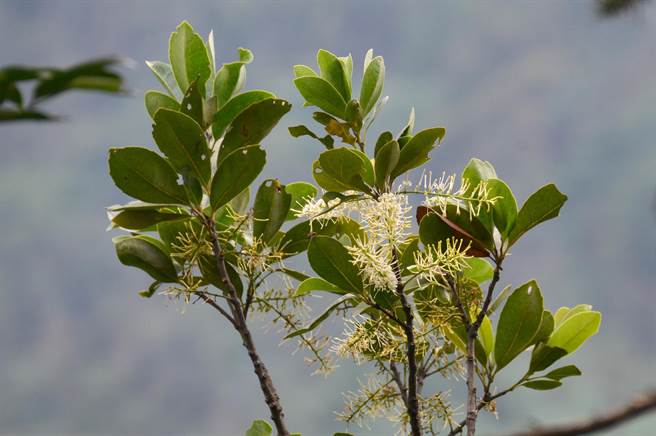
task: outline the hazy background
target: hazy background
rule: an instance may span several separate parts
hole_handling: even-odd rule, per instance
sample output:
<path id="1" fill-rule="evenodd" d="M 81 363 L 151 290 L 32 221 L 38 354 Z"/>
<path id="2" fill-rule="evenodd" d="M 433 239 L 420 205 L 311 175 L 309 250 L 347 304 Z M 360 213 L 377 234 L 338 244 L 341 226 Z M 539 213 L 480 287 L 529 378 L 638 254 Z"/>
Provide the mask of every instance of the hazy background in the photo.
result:
<path id="1" fill-rule="evenodd" d="M 249 361 L 233 331 L 204 306 L 189 307 L 185 314 L 162 297 L 144 300 L 135 293 L 150 281 L 142 272 L 120 266 L 114 255 L 104 207 L 127 200 L 112 184 L 106 169 L 106 150 L 113 145 L 152 145 L 150 122 L 142 104 L 143 91 L 159 86 L 142 61 L 166 58 L 169 33 L 185 18 L 203 35 L 214 29 L 218 63 L 235 60 L 238 45 L 255 51 L 246 87 L 271 89 L 296 105 L 265 144 L 270 156 L 266 174 L 287 181 L 310 178 L 310 162 L 319 150 L 317 142 L 289 137 L 285 127 L 310 119 L 290 81 L 293 63 L 313 64 L 316 50 L 323 47 L 341 54 L 353 53 L 358 78 L 365 50 L 372 47 L 386 58 L 388 103 L 372 131 L 401 129 L 411 105 L 417 108 L 417 128 L 446 125 L 449 133 L 428 166 L 435 171 L 459 171 L 472 155 L 491 161 L 521 200 L 547 182 L 554 181 L 570 198 L 558 220 L 544 225 L 517 244 L 505 267 L 504 285 L 539 279 L 548 308 L 590 302 L 605 315 L 600 333 L 569 361 L 582 367 L 585 376 L 567 380 L 561 389 L 544 393 L 524 389 L 499 403 L 500 422 L 486 415 L 481 434 L 496 434 L 537 424 L 581 418 L 624 402 L 636 392 L 656 384 L 656 300 L 653 281 L 656 264 L 655 202 L 656 52 L 656 4 L 648 4 L 624 16 L 602 20 L 591 1 L 415 2 L 375 1 L 110 1 L 0 0 L 0 64 L 67 65 L 95 56 L 113 53 L 135 59 L 135 69 L 123 71 L 134 96 L 66 95 L 46 107 L 70 119 L 54 124 L 23 123 L 0 126 L 0 434 L 83 434 L 116 435 L 242 434 L 252 419 L 269 417 Z M 332 414 L 342 406 L 341 394 L 369 369 L 344 363 L 331 377 L 311 376 L 300 355 L 290 360 L 291 346 L 279 346 L 280 335 L 259 325 L 255 339 L 278 384 L 291 429 L 306 436 L 325 435 L 346 428 Z M 654 433 L 656 416 L 651 415 L 613 433 L 645 435 Z M 392 434 L 385 422 L 378 431 L 353 428 L 357 434 Z"/>

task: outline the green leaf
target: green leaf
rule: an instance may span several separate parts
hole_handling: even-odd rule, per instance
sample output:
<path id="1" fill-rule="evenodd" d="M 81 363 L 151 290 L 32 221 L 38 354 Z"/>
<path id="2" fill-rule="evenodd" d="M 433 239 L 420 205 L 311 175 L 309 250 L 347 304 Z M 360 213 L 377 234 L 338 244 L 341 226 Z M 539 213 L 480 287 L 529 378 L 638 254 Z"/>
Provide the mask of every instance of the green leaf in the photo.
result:
<path id="1" fill-rule="evenodd" d="M 117 187 L 126 194 L 143 201 L 153 203 L 187 204 L 188 202 L 186 194 L 182 186 L 178 185 L 176 173 L 167 161 L 151 150 L 139 147 L 126 147 L 124 148 L 110 148 L 109 153 L 109 172 Z"/>
<path id="2" fill-rule="evenodd" d="M 502 181 L 498 179 L 488 179 L 486 186 L 490 198 L 499 197 L 492 207 L 492 214 L 494 223 L 502 237 L 505 240 L 513 226 L 517 217 L 517 205 L 513 194 L 509 187 Z"/>
<path id="3" fill-rule="evenodd" d="M 294 295 L 295 297 L 299 297 L 307 295 L 314 291 L 322 291 L 329 292 L 335 294 L 343 295 L 347 293 L 347 292 L 343 290 L 329 282 L 321 278 L 317 277 L 313 277 L 307 279 L 300 283 Z"/>
<path id="4" fill-rule="evenodd" d="M 248 209 L 250 197 L 250 189 L 246 188 L 229 202 L 230 206 L 232 207 L 234 211 L 241 215 L 245 214 Z"/>
<path id="5" fill-rule="evenodd" d="M 557 388 L 563 384 L 560 382 L 555 380 L 543 379 L 539 379 L 537 380 L 531 381 L 523 383 L 521 386 L 532 389 L 537 390 L 549 390 Z"/>
<path id="6" fill-rule="evenodd" d="M 297 88 L 303 97 L 309 104 L 314 105 L 326 112 L 341 119 L 344 119 L 345 113 L 346 101 L 334 86 L 324 79 L 319 77 L 307 76 L 295 78 L 294 83 Z"/>
<path id="7" fill-rule="evenodd" d="M 304 136 L 309 136 L 319 141 L 328 149 L 334 148 L 334 140 L 331 135 L 326 135 L 322 137 L 319 136 L 303 125 L 296 126 L 292 126 L 288 128 L 290 135 L 296 138 Z"/>
<path id="8" fill-rule="evenodd" d="M 125 210 L 120 212 L 111 218 L 112 226 L 130 230 L 142 230 L 153 226 L 161 222 L 188 218 L 189 215 L 171 211 L 145 210 Z"/>
<path id="9" fill-rule="evenodd" d="M 390 177 L 394 169 L 397 165 L 399 161 L 400 153 L 399 145 L 396 141 L 392 140 L 380 148 L 375 155 L 375 174 L 376 186 L 380 189 L 384 189 L 384 187 L 390 184 Z"/>
<path id="10" fill-rule="evenodd" d="M 313 269 L 319 276 L 340 288 L 351 292 L 360 293 L 363 289 L 363 283 L 358 273 L 358 269 L 353 265 L 351 256 L 344 246 L 336 240 L 325 236 L 317 236 L 311 240 L 308 250 L 308 260 Z"/>
<path id="11" fill-rule="evenodd" d="M 540 326 L 535 336 L 532 341 L 532 343 L 544 342 L 548 340 L 554 328 L 554 320 L 552 315 L 550 311 L 546 310 L 543 313 L 541 321 Z"/>
<path id="12" fill-rule="evenodd" d="M 374 156 L 376 156 L 381 148 L 389 142 L 393 140 L 393 135 L 392 133 L 388 131 L 383 131 L 379 136 L 376 142 L 374 150 Z"/>
<path id="13" fill-rule="evenodd" d="M 153 127 L 153 137 L 160 150 L 168 157 L 171 164 L 180 174 L 191 172 L 203 186 L 207 186 L 210 178 L 210 152 L 202 128 L 190 117 L 180 112 L 168 109 L 160 109 L 155 115 L 155 123 Z"/>
<path id="14" fill-rule="evenodd" d="M 521 208 L 517 216 L 515 224 L 508 237 L 510 245 L 514 244 L 522 235 L 535 226 L 547 220 L 557 217 L 561 208 L 567 200 L 567 196 L 561 193 L 554 184 L 548 184 L 540 189 L 530 196 Z"/>
<path id="15" fill-rule="evenodd" d="M 508 299 L 501 313 L 497 329 L 495 349 L 495 359 L 498 370 L 502 369 L 531 344 L 533 338 L 538 331 L 543 313 L 543 299 L 538 284 L 533 280 L 516 289 Z"/>
<path id="16" fill-rule="evenodd" d="M 469 268 L 467 268 L 463 271 L 463 275 L 479 284 L 483 283 L 492 279 L 494 274 L 494 268 L 485 260 L 481 258 L 474 257 L 470 257 L 465 260 Z"/>
<path id="17" fill-rule="evenodd" d="M 250 105 L 237 116 L 231 124 L 222 141 L 218 159 L 219 163 L 229 154 L 239 148 L 250 145 L 259 144 L 272 130 L 283 116 L 290 111 L 291 106 L 286 100 L 268 98 Z"/>
<path id="18" fill-rule="evenodd" d="M 414 129 L 415 119 L 415 111 L 414 106 L 411 110 L 407 124 L 399 135 L 399 139 L 400 138 L 412 135 Z"/>
<path id="19" fill-rule="evenodd" d="M 318 184 L 323 188 L 329 191 L 340 192 L 352 189 L 361 190 L 367 192 L 369 191 L 367 184 L 373 185 L 373 169 L 369 160 L 365 155 L 354 150 L 343 147 L 322 152 L 313 166 L 313 175 Z"/>
<path id="20" fill-rule="evenodd" d="M 448 218 L 429 210 L 421 219 L 419 229 L 419 235 L 421 242 L 425 245 L 432 245 L 437 246 L 440 242 L 452 238 L 463 240 L 463 247 L 470 246 L 466 253 L 468 256 L 482 257 L 486 257 L 488 253 L 484 244 L 470 233 L 483 234 L 479 231 L 480 224 L 475 217 L 470 221 L 468 214 L 464 213 L 465 217 L 461 217 L 456 213 L 450 214 L 447 212 L 450 218 L 458 219 L 459 223 L 454 223 Z M 418 210 L 419 215 L 427 208 L 420 206 Z"/>
<path id="21" fill-rule="evenodd" d="M 183 21 L 171 35 L 169 42 L 169 55 L 173 74 L 182 92 L 185 93 L 193 81 L 197 80 L 200 89 L 205 89 L 205 84 L 212 72 L 210 66 L 211 62 L 203 38 L 195 32 L 188 22 Z"/>
<path id="22" fill-rule="evenodd" d="M 601 313 L 594 311 L 585 311 L 577 314 L 564 321 L 553 333 L 547 342 L 547 346 L 559 348 L 564 350 L 569 354 L 573 352 L 577 349 L 589 338 L 598 332 L 601 322 Z"/>
<path id="23" fill-rule="evenodd" d="M 204 92 L 200 89 L 196 80 L 193 80 L 183 97 L 182 101 L 178 110 L 184 114 L 190 117 L 204 130 L 210 124 L 216 110 L 215 105 L 215 99 L 213 98 L 206 100 L 203 98 Z"/>
<path id="24" fill-rule="evenodd" d="M 447 131 L 441 127 L 436 128 L 426 129 L 419 132 L 401 149 L 398 163 L 391 176 L 391 180 L 393 180 L 402 174 L 412 169 L 420 166 L 429 160 L 428 154 L 434 147 L 435 143 L 441 141 Z"/>
<path id="25" fill-rule="evenodd" d="M 574 365 L 566 365 L 568 366 L 561 367 L 550 372 L 543 376 L 546 378 L 556 380 L 560 380 L 564 378 L 575 376 L 579 376 L 583 373 Z"/>
<path id="26" fill-rule="evenodd" d="M 285 186 L 275 179 L 267 179 L 260 186 L 255 197 L 253 221 L 253 235 L 258 238 L 262 238 L 263 242 L 269 242 L 276 234 L 284 222 L 289 211 L 292 199 L 292 196 L 285 191 Z"/>
<path id="27" fill-rule="evenodd" d="M 375 106 L 382 93 L 385 75 L 385 67 L 383 59 L 381 56 L 377 56 L 370 61 L 366 67 L 364 72 L 359 100 L 362 108 L 363 114 L 366 116 Z"/>
<path id="28" fill-rule="evenodd" d="M 354 298 L 354 294 L 346 294 L 336 300 L 320 315 L 312 321 L 309 325 L 305 327 L 290 333 L 283 338 L 285 339 L 289 339 L 297 336 L 302 335 L 311 331 L 318 327 L 331 313 L 344 303 Z"/>
<path id="29" fill-rule="evenodd" d="M 592 310 L 592 306 L 587 304 L 580 304 L 570 309 L 565 313 L 563 314 L 561 320 L 560 318 L 557 327 L 559 327 L 564 322 L 568 319 L 577 314 L 583 312 L 587 312 Z"/>
<path id="30" fill-rule="evenodd" d="M 294 77 L 296 78 L 309 76 L 312 77 L 318 77 L 318 75 L 311 67 L 304 65 L 294 65 L 293 67 Z"/>
<path id="31" fill-rule="evenodd" d="M 176 89 L 176 83 L 175 78 L 173 75 L 173 71 L 170 64 L 158 61 L 147 61 L 145 62 L 148 67 L 153 73 L 158 80 L 165 88 L 172 98 L 176 99 L 176 94 L 174 90 Z"/>
<path id="32" fill-rule="evenodd" d="M 120 76 L 109 68 L 121 62 L 115 58 L 101 58 L 75 65 L 67 69 L 62 70 L 56 69 L 49 69 L 48 74 L 39 77 L 39 80 L 33 91 L 34 98 L 41 100 L 49 98 L 67 90 L 74 89 L 83 89 L 116 93 L 122 91 L 122 80 Z"/>
<path id="33" fill-rule="evenodd" d="M 234 198 L 250 185 L 255 180 L 262 170 L 266 161 L 266 155 L 265 151 L 261 149 L 259 145 L 253 145 L 238 149 L 229 154 L 220 162 L 218 166 L 212 182 L 210 200 L 213 209 L 216 209 L 224 205 Z"/>
<path id="34" fill-rule="evenodd" d="M 472 158 L 465 167 L 462 174 L 462 179 L 467 179 L 470 183 L 470 189 L 468 190 L 468 194 L 478 185 L 480 181 L 483 181 L 497 177 L 495 170 L 490 162 L 481 160 L 476 158 Z"/>
<path id="35" fill-rule="evenodd" d="M 337 56 L 330 52 L 322 49 L 320 49 L 317 54 L 317 62 L 319 66 L 321 78 L 327 80 L 341 95 L 345 101 L 349 101 L 351 97 L 350 75 L 346 69 L 346 65 L 341 62 Z"/>
<path id="36" fill-rule="evenodd" d="M 494 344 L 495 340 L 494 335 L 492 324 L 490 320 L 486 315 L 483 319 L 478 333 L 481 344 L 485 350 L 488 357 L 494 350 Z"/>
<path id="37" fill-rule="evenodd" d="M 555 347 L 550 347 L 543 343 L 538 343 L 535 347 L 532 353 L 528 375 L 538 371 L 544 370 L 556 361 L 568 354 L 566 350 Z"/>
<path id="38" fill-rule="evenodd" d="M 145 105 L 149 114 L 153 119 L 158 109 L 165 108 L 175 110 L 179 110 L 180 104 L 173 98 L 168 95 L 164 94 L 160 92 L 151 90 L 145 93 Z"/>
<path id="39" fill-rule="evenodd" d="M 305 182 L 293 182 L 285 185 L 285 190 L 291 197 L 290 209 L 285 220 L 292 220 L 296 218 L 296 215 L 294 211 L 300 211 L 308 201 L 314 199 L 317 194 L 317 188 L 312 184 Z"/>
<path id="40" fill-rule="evenodd" d="M 117 256 L 122 264 L 139 268 L 147 273 L 153 278 L 161 282 L 173 282 L 177 281 L 177 274 L 171 258 L 165 252 L 161 243 L 158 241 L 143 235 L 136 236 L 119 236 L 112 239 L 114 244 Z"/>
<path id="41" fill-rule="evenodd" d="M 555 327 L 558 327 L 562 322 L 571 309 L 567 307 L 560 307 L 556 312 L 554 316 L 554 319 Z"/>
<path id="42" fill-rule="evenodd" d="M 214 138 L 220 138 L 231 123 L 246 109 L 253 104 L 269 99 L 276 98 L 273 94 L 267 91 L 261 90 L 253 90 L 238 95 L 232 98 L 220 108 L 218 112 L 214 116 L 214 120 L 212 126 L 212 130 Z"/>
<path id="43" fill-rule="evenodd" d="M 261 420 L 254 420 L 250 428 L 246 431 L 245 436 L 271 436 L 273 431 L 272 427 L 267 421 Z"/>
<path id="44" fill-rule="evenodd" d="M 158 281 L 154 281 L 156 282 L 151 283 L 147 290 L 143 290 L 138 293 L 140 297 L 147 298 L 151 298 L 155 293 L 161 284 L 162 283 Z"/>
<path id="45" fill-rule="evenodd" d="M 487 315 L 493 314 L 510 295 L 512 291 L 512 286 L 508 285 L 501 291 L 495 299 L 490 306 L 488 310 Z"/>

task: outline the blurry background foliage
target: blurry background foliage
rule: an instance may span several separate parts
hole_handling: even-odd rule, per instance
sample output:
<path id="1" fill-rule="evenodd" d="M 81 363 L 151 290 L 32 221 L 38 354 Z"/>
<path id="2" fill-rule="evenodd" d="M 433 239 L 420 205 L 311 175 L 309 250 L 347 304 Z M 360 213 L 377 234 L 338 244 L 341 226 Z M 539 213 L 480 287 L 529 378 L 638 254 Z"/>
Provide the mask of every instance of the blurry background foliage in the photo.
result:
<path id="1" fill-rule="evenodd" d="M 652 207 L 655 185 L 652 166 L 656 159 L 652 133 L 656 110 L 656 8 L 648 1 L 611 19 L 601 19 L 599 2 L 556 1 L 537 3 L 514 0 L 500 4 L 470 2 L 423 4 L 329 2 L 259 4 L 212 1 L 126 3 L 109 1 L 84 2 L 3 0 L 0 5 L 2 65 L 68 65 L 109 52 L 139 60 L 166 57 L 161 41 L 183 17 L 204 34 L 214 28 L 219 63 L 238 45 L 253 49 L 258 67 L 248 71 L 251 87 L 265 87 L 301 106 L 290 78 L 290 65 L 313 62 L 316 47 L 359 54 L 374 46 L 388 64 L 386 91 L 395 100 L 380 114 L 379 127 L 404 118 L 414 105 L 424 126 L 436 121 L 449 127 L 449 134 L 429 165 L 436 172 L 463 167 L 470 155 L 492 162 L 521 199 L 550 179 L 571 198 L 560 219 L 520 242 L 507 262 L 509 283 L 524 284 L 529 265 L 540 264 L 531 274 L 542 284 L 548 306 L 589 302 L 605 314 L 603 330 L 571 362 L 586 366 L 586 375 L 555 391 L 538 395 L 530 391 L 517 393 L 505 407 L 500 422 L 486 416 L 480 426 L 497 433 L 535 423 L 565 421 L 625 400 L 651 380 L 656 350 L 656 314 L 653 285 L 656 239 Z M 106 151 L 108 144 L 152 144 L 142 98 L 103 99 L 77 92 L 43 102 L 43 111 L 71 116 L 67 123 L 3 124 L 0 169 L 0 224 L 5 231 L 1 249 L 0 305 L 0 428 L 7 433 L 211 433 L 216 427 L 236 435 L 267 412 L 239 406 L 260 393 L 236 337 L 222 333 L 212 313 L 189 308 L 186 315 L 164 300 L 144 301 L 133 292 L 147 283 L 140 271 L 126 271 L 114 257 L 110 235 L 98 232 L 106 226 L 103 206 L 125 201 L 106 174 Z M 328 381 L 313 376 L 300 359 L 289 361 L 290 347 L 280 348 L 273 332 L 260 331 L 256 339 L 280 387 L 292 428 L 307 434 L 327 434 L 342 427 L 330 413 L 341 406 L 340 392 L 354 384 L 357 371 L 345 362 Z M 292 139 L 283 127 L 309 123 L 309 114 L 293 110 L 266 143 L 271 160 L 262 178 L 280 176 L 283 182 L 311 177 L 306 163 L 317 153 L 314 139 Z M 126 74 L 129 86 L 138 95 L 152 86 L 152 74 L 143 64 Z M 618 430 L 614 434 L 648 434 L 656 423 L 652 415 Z"/>

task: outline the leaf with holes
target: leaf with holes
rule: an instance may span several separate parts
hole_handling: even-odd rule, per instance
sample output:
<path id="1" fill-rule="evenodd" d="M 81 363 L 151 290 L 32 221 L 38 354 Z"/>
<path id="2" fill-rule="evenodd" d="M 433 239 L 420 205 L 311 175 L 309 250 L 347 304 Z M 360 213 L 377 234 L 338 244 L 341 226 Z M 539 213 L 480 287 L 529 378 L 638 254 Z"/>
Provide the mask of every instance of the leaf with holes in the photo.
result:
<path id="1" fill-rule="evenodd" d="M 178 184 L 176 173 L 167 161 L 151 150 L 139 147 L 126 147 L 124 148 L 110 148 L 109 153 L 109 172 L 117 187 L 126 194 L 143 201 L 151 203 L 166 203 L 187 205 L 188 201 L 184 188 Z"/>

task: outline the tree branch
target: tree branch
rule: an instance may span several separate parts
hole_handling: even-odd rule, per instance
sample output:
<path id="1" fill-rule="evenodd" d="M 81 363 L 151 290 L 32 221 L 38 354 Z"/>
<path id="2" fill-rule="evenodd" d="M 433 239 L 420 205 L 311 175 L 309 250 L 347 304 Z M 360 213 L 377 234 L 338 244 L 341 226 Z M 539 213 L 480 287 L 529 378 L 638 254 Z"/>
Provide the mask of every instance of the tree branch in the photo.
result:
<path id="1" fill-rule="evenodd" d="M 537 427 L 528 431 L 516 433 L 512 436 L 572 436 L 576 435 L 589 434 L 615 427 L 649 412 L 656 410 L 656 390 L 652 390 L 638 396 L 628 404 L 622 407 L 580 422 L 544 427 Z"/>
<path id="2" fill-rule="evenodd" d="M 243 345 L 246 348 L 253 365 L 256 374 L 260 383 L 260 387 L 264 395 L 266 403 L 270 410 L 272 420 L 279 436 L 289 436 L 289 432 L 286 427 L 284 420 L 284 415 L 276 389 L 269 375 L 266 367 L 260 358 L 256 348 L 246 321 L 244 310 L 236 289 L 229 277 L 226 266 L 224 254 L 221 248 L 214 221 L 212 217 L 209 217 L 202 213 L 197 214 L 203 221 L 209 232 L 213 253 L 215 257 L 220 278 L 227 288 L 228 292 L 228 302 L 231 310 L 235 328 L 241 336 Z"/>
<path id="3" fill-rule="evenodd" d="M 408 399 L 407 410 L 410 420 L 411 431 L 413 436 L 422 436 L 419 414 L 419 404 L 417 386 L 417 371 L 416 348 L 414 336 L 414 316 L 413 311 L 407 299 L 402 281 L 402 277 L 399 265 L 397 249 L 393 249 L 393 267 L 397 282 L 397 293 L 400 299 L 406 319 L 404 327 L 407 343 L 408 374 L 407 393 Z"/>

